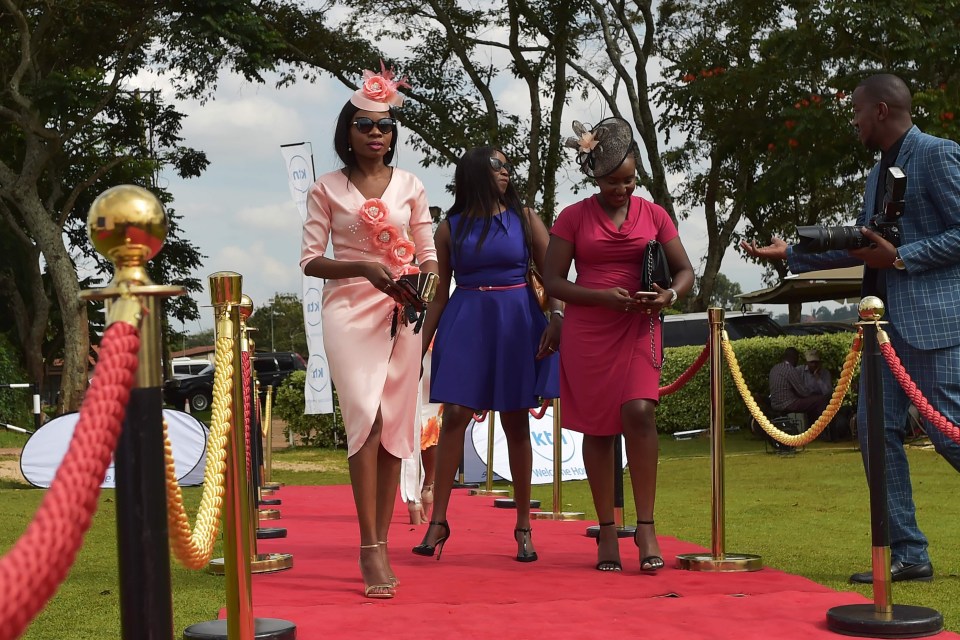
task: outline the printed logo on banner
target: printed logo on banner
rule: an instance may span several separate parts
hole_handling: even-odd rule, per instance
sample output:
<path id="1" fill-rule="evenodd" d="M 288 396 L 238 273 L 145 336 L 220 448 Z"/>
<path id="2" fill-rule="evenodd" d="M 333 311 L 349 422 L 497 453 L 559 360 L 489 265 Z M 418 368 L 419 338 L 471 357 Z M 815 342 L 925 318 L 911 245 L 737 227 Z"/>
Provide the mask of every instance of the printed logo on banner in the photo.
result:
<path id="1" fill-rule="evenodd" d="M 311 176 L 310 165 L 305 157 L 299 155 L 295 155 L 290 158 L 288 166 L 290 185 L 298 192 L 305 193 L 310 186 L 311 182 Z"/>
<path id="2" fill-rule="evenodd" d="M 321 323 L 321 316 L 322 294 L 320 289 L 315 287 L 311 287 L 304 292 L 304 298 L 305 320 L 308 326 L 315 327 Z"/>
<path id="3" fill-rule="evenodd" d="M 313 354 L 309 357 L 307 371 L 307 381 L 311 389 L 318 393 L 326 390 L 330 382 L 328 365 L 325 357 L 318 354 Z"/>
<path id="4" fill-rule="evenodd" d="M 552 421 L 552 412 L 548 409 L 542 420 L 532 421 L 530 436 L 533 454 L 552 464 L 554 457 L 554 447 Z M 580 456 L 577 439 L 570 437 L 570 432 L 561 429 L 561 434 L 563 458 L 561 462 L 565 464 Z M 549 420 L 549 430 L 539 430 L 535 428 Z"/>

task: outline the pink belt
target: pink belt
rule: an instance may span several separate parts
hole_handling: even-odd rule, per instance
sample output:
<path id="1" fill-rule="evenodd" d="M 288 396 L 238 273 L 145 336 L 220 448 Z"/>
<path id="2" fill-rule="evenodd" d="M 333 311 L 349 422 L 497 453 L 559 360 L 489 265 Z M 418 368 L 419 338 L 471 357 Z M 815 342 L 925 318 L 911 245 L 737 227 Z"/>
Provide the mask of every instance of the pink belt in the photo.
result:
<path id="1" fill-rule="evenodd" d="M 466 290 L 479 291 L 499 291 L 516 289 L 525 287 L 527 286 L 526 282 L 514 285 L 492 286 L 482 286 L 474 288 L 466 287 L 458 287 Z"/>

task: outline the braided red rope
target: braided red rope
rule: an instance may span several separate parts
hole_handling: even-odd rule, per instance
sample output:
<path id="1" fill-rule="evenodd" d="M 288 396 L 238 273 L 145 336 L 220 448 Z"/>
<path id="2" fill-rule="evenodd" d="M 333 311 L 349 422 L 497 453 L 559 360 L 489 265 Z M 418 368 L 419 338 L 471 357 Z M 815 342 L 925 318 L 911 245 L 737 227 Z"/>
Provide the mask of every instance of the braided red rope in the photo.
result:
<path id="1" fill-rule="evenodd" d="M 661 397 L 672 394 L 684 386 L 699 370 L 704 365 L 708 358 L 709 354 L 708 346 L 705 346 L 697 359 L 693 362 L 689 368 L 685 371 L 672 383 L 659 389 L 659 394 Z"/>
<path id="2" fill-rule="evenodd" d="M 473 418 L 478 424 L 484 422 L 487 416 L 488 412 L 486 409 L 478 414 L 474 412 Z"/>
<path id="3" fill-rule="evenodd" d="M 945 435 L 956 443 L 960 444 L 960 430 L 936 409 L 932 407 L 904 368 L 891 343 L 880 343 L 880 349 L 891 371 L 909 398 L 916 407 L 921 415 Z"/>
<path id="4" fill-rule="evenodd" d="M 246 462 L 248 473 L 252 470 L 251 451 L 251 413 L 250 409 L 251 401 L 251 365 L 249 352 L 243 350 L 242 355 L 242 381 L 244 409 L 244 436 L 246 448 Z"/>
<path id="5" fill-rule="evenodd" d="M 0 562 L 0 591 L 5 595 L 0 600 L 0 640 L 11 640 L 19 636 L 54 594 L 72 566 L 97 507 L 100 488 L 120 434 L 127 404 L 137 368 L 140 341 L 137 329 L 127 323 L 114 323 L 107 328 L 100 345 L 100 357 L 93 380 L 85 396 L 70 446 L 45 497 L 25 532 Z"/>
<path id="6" fill-rule="evenodd" d="M 529 409 L 530 415 L 539 420 L 543 418 L 545 414 L 547 407 L 551 404 L 550 401 L 545 399 L 542 404 L 539 410 Z"/>

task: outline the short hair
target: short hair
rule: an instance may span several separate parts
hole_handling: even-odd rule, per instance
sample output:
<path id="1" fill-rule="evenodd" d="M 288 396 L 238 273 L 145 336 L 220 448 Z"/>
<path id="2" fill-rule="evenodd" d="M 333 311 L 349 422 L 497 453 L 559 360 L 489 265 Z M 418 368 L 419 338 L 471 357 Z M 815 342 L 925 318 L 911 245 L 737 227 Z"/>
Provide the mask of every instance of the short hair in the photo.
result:
<path id="1" fill-rule="evenodd" d="M 782 360 L 795 360 L 795 361 L 799 359 L 799 352 L 796 348 L 792 347 L 787 347 L 784 351 L 782 356 Z"/>
<path id="2" fill-rule="evenodd" d="M 348 100 L 337 118 L 334 136 L 334 149 L 337 155 L 344 165 L 350 168 L 355 168 L 357 164 L 355 156 L 349 141 L 350 128 L 355 115 L 360 109 Z M 394 125 L 392 142 L 384 159 L 384 164 L 390 164 L 393 160 L 395 152 L 399 142 L 399 126 Z M 392 119 L 397 120 L 397 115 L 393 107 L 389 107 L 389 115 Z"/>
<path id="3" fill-rule="evenodd" d="M 857 86 L 863 89 L 869 99 L 877 103 L 881 102 L 885 103 L 893 110 L 901 110 L 909 114 L 912 106 L 912 99 L 910 90 L 906 83 L 899 77 L 893 74 L 882 73 L 872 75 L 862 80 Z"/>

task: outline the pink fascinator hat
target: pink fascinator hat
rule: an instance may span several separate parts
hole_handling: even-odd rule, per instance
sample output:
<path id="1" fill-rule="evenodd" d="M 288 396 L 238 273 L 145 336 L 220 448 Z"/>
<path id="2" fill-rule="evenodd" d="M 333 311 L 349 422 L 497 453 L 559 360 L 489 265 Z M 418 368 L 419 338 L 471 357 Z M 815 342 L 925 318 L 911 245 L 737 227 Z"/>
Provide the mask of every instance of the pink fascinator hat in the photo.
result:
<path id="1" fill-rule="evenodd" d="M 351 97 L 350 102 L 359 109 L 372 112 L 386 111 L 393 107 L 401 107 L 403 102 L 403 97 L 398 91 L 399 87 L 411 88 L 405 78 L 395 79 L 395 75 L 392 70 L 387 70 L 381 60 L 381 70 L 378 74 L 368 70 L 363 71 L 363 82 L 361 86 Z"/>

